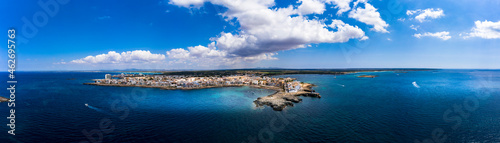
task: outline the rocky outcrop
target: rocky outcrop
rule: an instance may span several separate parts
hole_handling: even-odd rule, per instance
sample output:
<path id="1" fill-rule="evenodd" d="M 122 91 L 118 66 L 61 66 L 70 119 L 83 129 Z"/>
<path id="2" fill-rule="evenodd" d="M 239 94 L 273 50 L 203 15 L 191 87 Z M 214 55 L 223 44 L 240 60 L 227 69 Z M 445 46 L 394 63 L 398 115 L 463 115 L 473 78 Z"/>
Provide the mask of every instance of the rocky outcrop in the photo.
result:
<path id="1" fill-rule="evenodd" d="M 2 97 L 0 95 L 0 102 L 7 102 L 11 99 L 8 98 Z"/>
<path id="2" fill-rule="evenodd" d="M 294 103 L 298 103 L 302 101 L 302 99 L 298 97 L 300 97 L 300 96 L 321 98 L 320 94 L 315 92 L 310 88 L 314 85 L 305 83 L 306 84 L 302 84 L 302 90 L 301 90 L 297 92 L 290 93 L 286 93 L 286 92 L 281 90 L 271 95 L 257 98 L 258 99 L 253 102 L 255 103 L 257 107 L 266 105 L 271 107 L 276 111 L 281 111 L 288 106 L 294 106 Z"/>
<path id="3" fill-rule="evenodd" d="M 378 76 L 376 75 L 361 75 L 356 77 L 360 78 L 374 78 Z"/>

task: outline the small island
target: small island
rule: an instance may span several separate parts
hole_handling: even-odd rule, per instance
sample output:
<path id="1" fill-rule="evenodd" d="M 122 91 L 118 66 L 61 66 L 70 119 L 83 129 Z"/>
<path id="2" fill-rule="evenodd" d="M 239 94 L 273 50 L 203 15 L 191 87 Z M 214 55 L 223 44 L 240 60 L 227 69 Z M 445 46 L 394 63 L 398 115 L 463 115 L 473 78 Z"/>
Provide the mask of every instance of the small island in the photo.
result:
<path id="1" fill-rule="evenodd" d="M 320 94 L 312 90 L 313 84 L 305 83 L 298 81 L 294 78 L 273 78 L 266 76 L 244 75 L 216 76 L 209 76 L 201 77 L 197 76 L 175 75 L 163 75 L 153 74 L 149 75 L 137 74 L 122 74 L 116 75 L 106 74 L 104 79 L 94 79 L 92 83 L 84 83 L 85 85 L 108 86 L 135 87 L 157 88 L 169 90 L 188 90 L 209 88 L 230 87 L 250 86 L 251 87 L 275 90 L 275 93 L 264 97 L 257 98 L 254 102 L 257 107 L 266 105 L 271 107 L 276 111 L 282 111 L 285 107 L 295 105 L 292 103 L 298 103 L 302 101 L 302 99 L 298 97 L 300 96 L 321 98 Z"/>
<path id="2" fill-rule="evenodd" d="M 378 76 L 376 75 L 361 75 L 356 77 L 360 78 L 374 78 Z"/>

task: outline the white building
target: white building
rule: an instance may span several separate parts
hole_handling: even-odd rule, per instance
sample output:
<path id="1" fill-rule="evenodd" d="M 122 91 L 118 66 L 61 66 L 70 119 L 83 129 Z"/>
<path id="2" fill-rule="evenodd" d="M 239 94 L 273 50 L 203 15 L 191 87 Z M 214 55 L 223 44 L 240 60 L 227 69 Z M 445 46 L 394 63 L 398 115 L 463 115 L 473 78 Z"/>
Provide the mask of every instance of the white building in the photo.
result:
<path id="1" fill-rule="evenodd" d="M 300 82 L 298 81 L 293 81 L 295 82 L 290 82 L 287 84 L 288 88 L 289 91 L 287 92 L 298 92 L 301 88 Z"/>
<path id="2" fill-rule="evenodd" d="M 112 78 L 111 74 L 106 74 L 105 77 L 105 79 L 111 79 Z"/>
<path id="3" fill-rule="evenodd" d="M 258 85 L 258 80 L 252 80 L 252 84 L 257 85 Z"/>

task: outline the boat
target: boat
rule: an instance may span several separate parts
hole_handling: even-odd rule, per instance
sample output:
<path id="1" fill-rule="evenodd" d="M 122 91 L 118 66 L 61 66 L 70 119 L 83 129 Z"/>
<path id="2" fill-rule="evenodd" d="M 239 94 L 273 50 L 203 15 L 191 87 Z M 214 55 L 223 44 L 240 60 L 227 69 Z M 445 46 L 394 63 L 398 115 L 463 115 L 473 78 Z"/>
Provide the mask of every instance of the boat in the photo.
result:
<path id="1" fill-rule="evenodd" d="M 85 106 L 88 107 L 88 105 L 89 104 L 85 103 Z"/>
<path id="2" fill-rule="evenodd" d="M 416 82 L 415 80 L 413 83 L 412 81 L 413 86 L 417 88 L 421 88 L 420 87 Z"/>

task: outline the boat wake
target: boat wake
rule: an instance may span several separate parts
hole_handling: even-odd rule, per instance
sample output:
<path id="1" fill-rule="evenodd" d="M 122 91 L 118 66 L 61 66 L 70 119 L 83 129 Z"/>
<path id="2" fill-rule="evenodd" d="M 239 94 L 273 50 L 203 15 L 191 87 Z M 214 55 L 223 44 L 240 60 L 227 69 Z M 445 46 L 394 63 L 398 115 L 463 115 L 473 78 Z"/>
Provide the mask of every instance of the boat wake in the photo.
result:
<path id="1" fill-rule="evenodd" d="M 420 87 L 416 82 L 415 80 L 413 83 L 412 81 L 413 86 L 417 88 L 421 88 Z"/>
<path id="2" fill-rule="evenodd" d="M 343 87 L 345 87 L 345 85 L 341 84 L 336 84 Z"/>
<path id="3" fill-rule="evenodd" d="M 86 104 L 84 105 L 89 108 L 104 114 L 111 115 L 111 114 L 103 110 L 93 106 Z"/>

